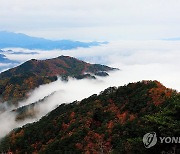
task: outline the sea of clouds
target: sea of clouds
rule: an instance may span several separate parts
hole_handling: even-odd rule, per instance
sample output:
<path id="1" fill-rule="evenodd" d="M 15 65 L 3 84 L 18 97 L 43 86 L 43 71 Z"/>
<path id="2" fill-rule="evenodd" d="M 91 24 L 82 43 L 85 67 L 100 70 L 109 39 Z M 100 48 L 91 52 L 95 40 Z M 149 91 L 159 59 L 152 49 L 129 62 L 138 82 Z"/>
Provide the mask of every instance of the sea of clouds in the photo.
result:
<path id="1" fill-rule="evenodd" d="M 45 51 L 21 49 L 12 49 L 13 53 L 9 51 L 4 53 L 8 59 L 17 61 L 22 62 L 32 59 L 48 59 L 57 57 L 63 55 L 72 56 L 91 63 L 97 63 L 119 68 L 122 72 L 121 77 L 122 81 L 129 82 L 140 80 L 154 80 L 154 79 L 158 80 L 167 86 L 175 89 L 180 90 L 180 73 L 179 69 L 180 63 L 180 41 L 153 40 L 151 41 L 120 41 L 112 42 L 99 46 L 88 48 L 81 48 L 70 50 L 59 50 Z M 17 52 L 21 54 L 13 54 Z M 126 78 L 122 78 L 123 75 Z"/>
<path id="2" fill-rule="evenodd" d="M 34 50 L 33 54 L 26 54 L 32 52 L 32 51 L 24 49 L 12 49 L 13 53 L 9 51 L 4 53 L 8 59 L 23 62 L 30 59 L 45 59 L 54 58 L 61 55 L 65 55 L 72 56 L 91 63 L 99 63 L 118 68 L 120 69 L 120 71 L 110 72 L 110 77 L 98 77 L 97 80 L 88 79 L 78 80 L 70 78 L 68 82 L 64 82 L 59 79 L 56 81 L 49 84 L 43 85 L 39 87 L 32 91 L 29 98 L 19 103 L 19 107 L 21 106 L 30 104 L 42 99 L 46 96 L 50 96 L 44 99 L 43 103 L 38 105 L 39 112 L 36 118 L 23 121 L 19 122 L 15 121 L 16 113 L 9 112 L 13 107 L 6 112 L 0 114 L 0 138 L 7 134 L 10 131 L 15 128 L 23 125 L 27 123 L 39 120 L 42 116 L 46 114 L 55 108 L 59 105 L 63 103 L 70 103 L 76 100 L 80 101 L 84 98 L 88 97 L 93 94 L 97 94 L 106 88 L 110 86 L 121 86 L 130 82 L 135 82 L 143 80 L 158 80 L 167 87 L 175 89 L 179 91 L 180 89 L 180 73 L 179 69 L 180 63 L 180 41 L 172 41 L 154 40 L 152 41 L 122 41 L 112 42 L 108 44 L 96 47 L 88 48 L 89 49 L 80 48 L 72 50 L 68 50 L 60 51 L 62 50 L 44 51 Z M 18 52 L 21 54 L 14 54 L 14 52 Z"/>

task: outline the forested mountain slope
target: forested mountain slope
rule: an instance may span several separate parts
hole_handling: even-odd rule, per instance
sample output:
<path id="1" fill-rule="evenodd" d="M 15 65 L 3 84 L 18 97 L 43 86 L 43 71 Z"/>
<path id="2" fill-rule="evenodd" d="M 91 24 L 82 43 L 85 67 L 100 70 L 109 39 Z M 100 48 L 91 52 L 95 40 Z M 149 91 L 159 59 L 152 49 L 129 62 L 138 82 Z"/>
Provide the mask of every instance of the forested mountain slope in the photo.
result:
<path id="1" fill-rule="evenodd" d="M 43 60 L 37 60 L 33 59 L 26 62 L 14 68 L 8 70 L 0 74 L 0 96 L 1 98 L 0 103 L 7 101 L 11 102 L 15 104 L 20 100 L 25 98 L 28 97 L 28 93 L 31 89 L 32 90 L 40 85 L 52 82 L 56 80 L 57 80 L 57 76 L 61 76 L 66 81 L 68 76 L 73 77 L 78 79 L 87 78 L 95 78 L 95 76 L 87 73 L 91 73 L 96 75 L 107 76 L 108 74 L 107 72 L 115 69 L 110 67 L 98 64 L 92 64 L 84 62 L 72 57 L 66 56 L 59 56 L 59 57 L 51 59 Z"/>
<path id="2" fill-rule="evenodd" d="M 179 146 L 179 144 L 176 145 L 172 144 L 162 144 L 158 142 L 155 146 L 148 149 L 144 147 L 142 140 L 143 135 L 149 132 L 156 132 L 158 136 L 180 136 L 180 121 L 179 117 L 180 113 L 180 94 L 176 91 L 165 87 L 157 81 L 141 81 L 143 82 L 131 83 L 127 85 L 118 87 L 111 87 L 105 90 L 98 95 L 93 95 L 79 102 L 74 102 L 70 104 L 62 104 L 39 121 L 32 124 L 28 124 L 20 128 L 14 130 L 6 137 L 2 141 L 0 145 L 0 152 L 27 153 L 85 153 L 89 154 L 92 153 L 96 154 L 103 153 L 107 154 L 111 153 L 115 154 L 124 153 L 132 154 L 159 153 L 170 150 L 175 146 Z"/>

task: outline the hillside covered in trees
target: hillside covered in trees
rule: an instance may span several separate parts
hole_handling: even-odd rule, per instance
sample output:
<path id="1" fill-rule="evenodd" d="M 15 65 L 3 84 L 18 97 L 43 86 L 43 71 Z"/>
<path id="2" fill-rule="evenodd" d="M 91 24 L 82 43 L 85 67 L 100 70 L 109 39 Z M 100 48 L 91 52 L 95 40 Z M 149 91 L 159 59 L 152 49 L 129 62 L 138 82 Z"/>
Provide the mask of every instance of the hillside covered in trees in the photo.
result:
<path id="1" fill-rule="evenodd" d="M 95 79 L 95 75 L 103 76 L 107 76 L 109 74 L 106 72 L 116 69 L 110 67 L 98 64 L 92 64 L 84 62 L 72 57 L 66 56 L 59 56 L 59 57 L 51 59 L 43 60 L 37 60 L 33 59 L 26 62 L 14 68 L 8 70 L 0 74 L 0 103 L 2 103 L 6 101 L 16 104 L 18 101 L 28 97 L 28 93 L 31 89 L 32 90 L 40 85 L 52 82 L 57 80 L 57 76 L 61 76 L 63 80 L 67 80 L 68 76 L 73 77 L 79 79 L 86 78 L 90 78 Z"/>
<path id="2" fill-rule="evenodd" d="M 142 139 L 143 135 L 149 132 L 156 132 L 158 136 L 180 136 L 180 121 L 179 117 L 180 113 L 180 95 L 177 91 L 167 88 L 157 81 L 141 81 L 143 82 L 131 83 L 127 85 L 118 87 L 111 87 L 103 91 L 98 95 L 93 95 L 79 102 L 74 102 L 70 104 L 63 104 L 45 116 L 39 121 L 14 130 L 1 141 L 0 146 L 0 152 L 25 153 L 60 153 L 64 154 L 67 153 L 106 154 L 110 153 L 114 154 L 125 153 L 131 154 L 160 153 L 164 151 L 168 151 L 175 147 L 179 146 L 179 144 L 160 144 L 159 142 L 153 147 L 146 149 L 143 144 Z"/>

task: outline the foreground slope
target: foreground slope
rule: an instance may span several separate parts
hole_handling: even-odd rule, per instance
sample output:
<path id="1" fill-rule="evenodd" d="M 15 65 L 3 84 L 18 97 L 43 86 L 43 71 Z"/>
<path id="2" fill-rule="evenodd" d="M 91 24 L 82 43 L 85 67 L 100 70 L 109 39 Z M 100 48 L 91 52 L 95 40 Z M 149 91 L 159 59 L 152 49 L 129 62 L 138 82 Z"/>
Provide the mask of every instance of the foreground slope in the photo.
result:
<path id="1" fill-rule="evenodd" d="M 57 80 L 57 76 L 60 76 L 64 78 L 62 79 L 67 79 L 68 76 L 74 77 L 78 79 L 87 78 L 95 78 L 94 76 L 86 73 L 87 72 L 92 73 L 96 75 L 108 75 L 107 72 L 115 69 L 107 66 L 96 64 L 91 64 L 84 62 L 72 57 L 65 56 L 61 56 L 56 58 L 45 60 L 37 60 L 33 59 L 26 62 L 21 65 L 1 73 L 0 76 L 0 95 L 1 99 L 0 102 L 8 101 L 16 103 L 18 101 L 26 97 L 27 97 L 29 91 L 32 90 L 40 85 L 52 82 L 56 80 Z"/>
<path id="2" fill-rule="evenodd" d="M 172 144 L 162 144 L 158 143 L 153 147 L 147 150 L 144 146 L 142 140 L 143 135 L 149 132 L 156 132 L 158 136 L 180 136 L 180 121 L 179 117 L 180 113 L 180 93 L 165 87 L 157 81 L 141 81 L 143 82 L 132 83 L 117 88 L 115 87 L 111 87 L 105 90 L 98 95 L 93 95 L 90 97 L 79 102 L 74 102 L 70 104 L 63 104 L 45 116 L 39 121 L 35 123 L 26 125 L 11 132 L 7 137 L 3 139 L 0 145 L 0 152 L 27 153 L 82 153 L 106 153 L 130 153 L 134 154 L 155 153 L 159 153 L 170 150 L 175 146 L 179 146 Z"/>

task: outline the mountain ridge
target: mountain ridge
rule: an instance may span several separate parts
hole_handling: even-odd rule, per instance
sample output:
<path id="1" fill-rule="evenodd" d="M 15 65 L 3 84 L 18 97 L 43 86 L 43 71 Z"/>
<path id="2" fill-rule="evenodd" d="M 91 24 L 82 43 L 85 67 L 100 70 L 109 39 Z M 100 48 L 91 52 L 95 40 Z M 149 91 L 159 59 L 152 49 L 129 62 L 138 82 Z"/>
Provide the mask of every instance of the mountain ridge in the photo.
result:
<path id="1" fill-rule="evenodd" d="M 0 94 L 2 101 L 9 101 L 16 102 L 22 99 L 27 97 L 27 93 L 40 85 L 52 82 L 57 80 L 57 76 L 61 76 L 63 80 L 67 80 L 69 76 L 70 77 L 73 77 L 77 79 L 88 78 L 94 78 L 95 80 L 95 76 L 88 73 L 92 73 L 96 75 L 101 75 L 107 76 L 109 71 L 118 70 L 104 65 L 96 64 L 90 64 L 72 57 L 66 56 L 59 56 L 59 57 L 51 59 L 43 60 L 39 60 L 33 59 L 26 62 L 18 66 L 8 70 L 1 73 L 0 74 Z M 99 72 L 103 72 L 101 73 L 99 74 Z"/>
<path id="2" fill-rule="evenodd" d="M 149 132 L 157 132 L 157 136 L 178 136 L 180 133 L 178 115 L 180 107 L 180 93 L 174 90 L 167 88 L 157 81 L 140 81 L 142 82 L 131 83 L 118 87 L 110 87 L 101 92 L 99 95 L 93 95 L 78 102 L 76 101 L 70 104 L 63 104 L 45 116 L 39 121 L 35 123 L 26 125 L 13 131 L 1 141 L 0 152 L 8 152 L 24 153 L 28 152 L 33 153 L 84 153 L 110 153 L 134 153 L 143 154 L 160 153 L 171 150 L 175 146 L 180 146 L 175 144 L 164 144 L 158 143 L 153 147 L 147 150 L 144 146 L 142 140 L 143 135 Z M 158 99 L 160 102 L 156 103 Z"/>
<path id="3" fill-rule="evenodd" d="M 47 39 L 36 37 L 32 37 L 21 33 L 17 33 L 4 31 L 0 31 L 0 48 L 22 48 L 31 49 L 49 50 L 58 49 L 65 50 L 72 49 L 80 47 L 89 48 L 87 47 L 102 45 L 100 44 L 105 44 L 108 42 L 85 42 L 66 40 L 59 40 L 55 41 Z"/>

